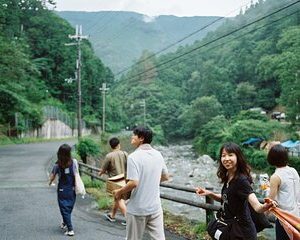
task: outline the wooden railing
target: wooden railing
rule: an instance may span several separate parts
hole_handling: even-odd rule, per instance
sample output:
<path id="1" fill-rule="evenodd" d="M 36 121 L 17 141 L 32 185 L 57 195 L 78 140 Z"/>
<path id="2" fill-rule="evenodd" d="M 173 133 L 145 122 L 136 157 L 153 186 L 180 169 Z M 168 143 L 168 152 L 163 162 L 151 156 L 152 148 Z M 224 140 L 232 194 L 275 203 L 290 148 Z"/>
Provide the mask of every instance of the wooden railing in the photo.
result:
<path id="1" fill-rule="evenodd" d="M 171 201 L 189 205 L 192 206 L 204 209 L 206 210 L 206 223 L 208 223 L 213 216 L 214 212 L 219 210 L 221 206 L 219 205 L 215 205 L 213 200 L 211 198 L 207 197 L 205 199 L 205 203 L 200 202 L 187 199 L 179 197 L 176 195 L 171 195 L 163 193 L 161 193 L 160 196 L 162 199 L 166 199 Z M 79 163 L 79 171 L 80 175 L 85 174 L 91 177 L 92 180 L 96 179 L 101 181 L 106 182 L 107 178 L 105 177 L 99 177 L 98 173 L 100 169 L 99 168 L 88 165 L 81 162 L 77 162 Z M 184 186 L 171 183 L 161 183 L 160 186 L 164 188 L 169 188 L 173 189 L 177 191 L 182 191 L 189 192 L 195 194 L 195 189 L 191 187 Z M 205 188 L 211 191 L 213 191 L 213 188 Z M 259 199 L 260 202 L 263 202 L 263 199 Z M 273 221 L 272 218 L 271 221 Z"/>

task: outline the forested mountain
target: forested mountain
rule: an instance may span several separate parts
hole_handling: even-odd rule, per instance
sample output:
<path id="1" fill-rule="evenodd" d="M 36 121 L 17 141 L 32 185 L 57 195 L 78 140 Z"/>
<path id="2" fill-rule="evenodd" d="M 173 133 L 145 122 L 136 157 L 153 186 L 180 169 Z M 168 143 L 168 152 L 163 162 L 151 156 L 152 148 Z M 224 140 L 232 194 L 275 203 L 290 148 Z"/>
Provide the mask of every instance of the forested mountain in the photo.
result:
<path id="1" fill-rule="evenodd" d="M 75 31 L 67 21 L 62 19 L 53 12 L 49 10 L 41 3 L 45 1 L 33 0 L 22 1 L 20 0 L 0 0 L 0 114 L 0 120 L 1 132 L 6 133 L 6 129 L 23 130 L 27 128 L 39 126 L 43 121 L 42 107 L 46 105 L 54 105 L 58 106 L 65 111 L 75 113 L 77 108 L 77 89 L 76 82 L 69 83 L 64 80 L 70 78 L 74 78 L 74 73 L 76 65 L 77 51 L 76 46 L 65 46 L 65 43 L 71 42 L 67 34 L 75 34 Z M 81 42 L 82 56 L 82 80 L 83 116 L 90 120 L 100 119 L 101 108 L 101 99 L 99 89 L 104 81 L 108 83 L 113 81 L 113 76 L 111 72 L 94 54 L 88 41 Z M 49 4 L 53 4 L 51 0 L 48 0 Z"/>
<path id="2" fill-rule="evenodd" d="M 154 52 L 158 51 L 171 44 L 181 39 L 191 33 L 219 18 L 217 17 L 187 17 L 165 16 L 159 16 L 155 18 L 132 12 L 119 12 L 113 11 L 91 12 L 80 12 L 62 11 L 56 13 L 65 19 L 73 25 L 82 24 L 84 33 L 90 36 L 90 40 L 97 55 L 100 59 L 116 73 L 122 70 L 130 65 L 139 58 L 144 50 L 148 50 Z M 209 31 L 213 31 L 220 25 L 222 21 L 218 21 L 202 31 L 185 40 L 179 44 L 167 51 L 175 51 L 178 46 L 192 43 L 196 40 L 202 39 Z"/>
<path id="3" fill-rule="evenodd" d="M 147 123 L 169 139 L 175 139 L 179 137 L 199 138 L 201 143 L 202 129 L 217 116 L 217 123 L 210 125 L 210 130 L 215 126 L 221 127 L 211 137 L 220 140 L 217 136 L 221 136 L 229 141 L 237 139 L 225 126 L 227 121 L 233 121 L 234 117 L 242 110 L 247 110 L 254 107 L 260 107 L 269 111 L 279 104 L 285 108 L 289 120 L 293 123 L 299 122 L 300 108 L 300 40 L 300 5 L 299 1 L 285 0 L 261 0 L 233 19 L 229 19 L 215 31 L 208 34 L 204 39 L 186 47 L 179 47 L 175 52 L 159 56 L 153 56 L 148 52 L 144 52 L 139 61 L 127 74 L 123 76 L 113 90 L 113 95 L 121 97 L 119 104 L 123 109 L 126 116 L 127 125 L 143 123 L 143 109 L 140 103 L 144 98 L 146 103 L 146 115 Z M 254 123 L 244 123 L 253 126 L 254 130 L 260 128 Z M 276 132 L 275 128 L 267 133 L 269 137 Z M 256 135 L 264 135 L 263 131 L 254 131 Z"/>
<path id="4" fill-rule="evenodd" d="M 82 76 L 83 118 L 90 123 L 98 123 L 102 116 L 102 100 L 99 88 L 105 81 L 109 88 L 106 100 L 107 131 L 117 131 L 126 126 L 132 126 L 145 123 L 154 129 L 157 135 L 155 139 L 195 139 L 195 147 L 214 156 L 218 144 L 231 140 L 240 143 L 251 136 L 261 137 L 265 139 L 284 139 L 289 131 L 299 124 L 300 108 L 300 2 L 293 0 L 261 0 L 234 18 L 228 19 L 216 30 L 207 34 L 204 38 L 190 45 L 180 47 L 173 52 L 158 56 L 148 51 L 143 51 L 138 62 L 124 75 L 115 81 L 113 74 L 94 54 L 90 42 L 83 39 L 81 44 L 82 54 Z M 67 36 L 76 32 L 67 21 L 62 19 L 55 13 L 46 9 L 39 0 L 12 0 L 8 1 L 0 0 L 0 124 L 2 132 L 6 133 L 7 128 L 23 129 L 31 126 L 39 126 L 42 122 L 42 107 L 46 105 L 55 105 L 68 112 L 76 112 L 77 87 L 75 82 L 71 83 L 66 82 L 65 78 L 74 78 L 77 54 L 76 46 L 64 46 L 71 41 Z M 260 107 L 268 111 L 279 105 L 285 110 L 288 119 L 292 124 L 287 126 L 273 122 L 269 123 L 265 117 L 246 111 L 254 107 Z"/>

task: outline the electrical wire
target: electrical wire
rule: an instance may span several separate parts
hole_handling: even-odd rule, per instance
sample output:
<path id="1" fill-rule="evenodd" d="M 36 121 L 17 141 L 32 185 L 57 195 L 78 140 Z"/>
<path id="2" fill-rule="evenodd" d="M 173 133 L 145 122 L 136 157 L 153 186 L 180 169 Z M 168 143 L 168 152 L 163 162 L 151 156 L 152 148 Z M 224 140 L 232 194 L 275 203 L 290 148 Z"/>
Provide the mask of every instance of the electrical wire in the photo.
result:
<path id="1" fill-rule="evenodd" d="M 209 45 L 220 40 L 244 29 L 254 24 L 272 16 L 282 11 L 291 7 L 300 2 L 300 0 L 299 0 L 295 2 L 294 2 L 279 9 L 256 20 L 246 24 L 241 27 L 240 27 L 225 34 L 210 41 L 192 49 L 175 57 L 168 60 L 157 65 L 139 73 L 129 78 L 132 79 L 138 77 L 144 74 L 161 66 L 165 65 L 191 53 Z"/>
<path id="2" fill-rule="evenodd" d="M 115 76 L 118 76 L 130 69 L 134 66 L 142 63 L 149 59 L 154 57 L 174 46 L 193 36 L 198 33 L 214 24 L 219 21 L 223 20 L 224 19 L 229 15 L 238 10 L 236 9 L 234 9 L 234 10 L 228 13 L 223 17 L 219 17 L 206 25 L 187 35 L 173 43 L 170 44 L 160 50 L 137 62 L 127 67 L 115 74 Z M 239 7 L 239 9 L 249 5 L 252 1 Z"/>

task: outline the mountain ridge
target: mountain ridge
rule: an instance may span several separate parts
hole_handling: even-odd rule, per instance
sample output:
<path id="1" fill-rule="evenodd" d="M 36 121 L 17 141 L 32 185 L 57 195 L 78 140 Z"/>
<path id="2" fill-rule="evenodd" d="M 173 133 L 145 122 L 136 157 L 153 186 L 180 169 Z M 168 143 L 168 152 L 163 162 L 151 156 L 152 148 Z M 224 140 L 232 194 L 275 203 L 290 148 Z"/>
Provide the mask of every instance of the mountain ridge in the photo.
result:
<path id="1" fill-rule="evenodd" d="M 90 40 L 97 56 L 109 67 L 116 73 L 133 64 L 141 55 L 144 50 L 152 52 L 157 52 L 174 43 L 214 21 L 220 17 L 212 16 L 179 17 L 171 15 L 162 15 L 155 17 L 148 16 L 140 13 L 119 11 L 99 11 L 95 12 L 73 11 L 61 11 L 56 13 L 61 17 L 68 21 L 71 25 L 83 25 L 83 34 L 90 36 Z M 216 29 L 223 21 L 220 21 L 190 37 L 164 52 L 175 51 L 178 47 L 193 43 L 194 41 L 202 39 L 208 32 Z"/>

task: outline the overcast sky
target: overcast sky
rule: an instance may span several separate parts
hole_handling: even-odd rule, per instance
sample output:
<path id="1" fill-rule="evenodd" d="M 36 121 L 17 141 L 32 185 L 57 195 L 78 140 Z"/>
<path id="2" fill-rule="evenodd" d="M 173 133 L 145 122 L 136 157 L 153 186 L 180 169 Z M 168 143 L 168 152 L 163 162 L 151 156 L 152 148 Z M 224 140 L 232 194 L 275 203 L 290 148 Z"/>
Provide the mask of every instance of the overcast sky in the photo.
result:
<path id="1" fill-rule="evenodd" d="M 166 15 L 187 16 L 234 16 L 238 14 L 240 10 L 240 8 L 250 4 L 251 0 L 56 0 L 57 4 L 56 10 L 61 11 L 107 11 L 111 10 L 120 11 L 131 11 L 141 13 L 150 16 Z M 252 1 L 256 3 L 256 0 Z"/>

